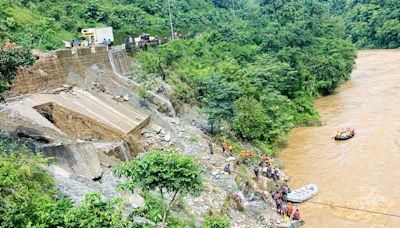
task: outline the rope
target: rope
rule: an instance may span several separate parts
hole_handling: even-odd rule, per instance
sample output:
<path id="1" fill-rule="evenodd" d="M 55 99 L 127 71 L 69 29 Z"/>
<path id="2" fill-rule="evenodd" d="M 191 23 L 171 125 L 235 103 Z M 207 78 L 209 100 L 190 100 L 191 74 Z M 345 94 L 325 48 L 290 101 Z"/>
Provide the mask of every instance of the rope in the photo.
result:
<path id="1" fill-rule="evenodd" d="M 365 212 L 370 213 L 383 215 L 387 216 L 396 217 L 400 218 L 400 215 L 393 214 L 380 212 L 367 210 L 355 208 L 345 206 L 329 204 L 329 203 L 316 202 L 310 201 L 306 201 L 309 203 L 324 205 L 340 208 L 352 210 Z"/>

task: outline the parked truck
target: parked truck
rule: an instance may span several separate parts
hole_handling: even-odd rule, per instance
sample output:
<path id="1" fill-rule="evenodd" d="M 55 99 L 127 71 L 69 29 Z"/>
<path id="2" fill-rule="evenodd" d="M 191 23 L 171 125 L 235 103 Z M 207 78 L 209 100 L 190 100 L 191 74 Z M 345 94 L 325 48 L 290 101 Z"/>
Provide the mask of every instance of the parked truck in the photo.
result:
<path id="1" fill-rule="evenodd" d="M 103 43 L 104 39 L 107 41 L 110 39 L 113 43 L 114 41 L 114 39 L 112 27 L 105 27 L 103 28 L 92 28 L 82 29 L 82 36 L 86 38 L 84 39 L 89 39 L 93 36 L 96 43 Z"/>

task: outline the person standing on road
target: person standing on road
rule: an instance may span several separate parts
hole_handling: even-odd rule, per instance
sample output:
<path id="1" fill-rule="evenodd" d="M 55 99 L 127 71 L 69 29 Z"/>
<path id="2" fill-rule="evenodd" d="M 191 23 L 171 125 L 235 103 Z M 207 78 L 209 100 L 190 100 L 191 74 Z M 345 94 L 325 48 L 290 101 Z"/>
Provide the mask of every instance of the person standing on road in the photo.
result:
<path id="1" fill-rule="evenodd" d="M 110 51 L 111 49 L 112 43 L 111 39 L 108 39 L 107 44 L 107 45 L 109 49 Z"/>
<path id="2" fill-rule="evenodd" d="M 66 50 L 67 49 L 70 49 L 71 47 L 71 43 L 68 41 L 63 41 L 65 45 Z"/>

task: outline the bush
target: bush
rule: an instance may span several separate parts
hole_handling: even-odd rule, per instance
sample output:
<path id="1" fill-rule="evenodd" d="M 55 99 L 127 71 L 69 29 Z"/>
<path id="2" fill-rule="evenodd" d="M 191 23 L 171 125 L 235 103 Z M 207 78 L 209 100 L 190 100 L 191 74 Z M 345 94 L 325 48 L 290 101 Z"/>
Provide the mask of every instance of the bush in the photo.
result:
<path id="1" fill-rule="evenodd" d="M 206 228 L 229 228 L 230 226 L 229 219 L 226 215 L 218 214 L 216 215 L 211 215 L 207 217 L 206 218 L 203 227 Z"/>
<path id="2" fill-rule="evenodd" d="M 133 211 L 130 215 L 131 218 L 134 218 L 134 216 L 141 216 L 146 218 L 155 223 L 158 223 L 162 221 L 163 215 L 163 208 L 165 208 L 165 203 L 160 196 L 151 193 L 145 192 L 143 192 L 142 195 L 143 196 L 145 200 L 145 204 L 144 208 L 138 208 Z"/>
<path id="3" fill-rule="evenodd" d="M 122 200 L 102 200 L 99 193 L 91 193 L 86 195 L 84 200 L 81 205 L 75 207 L 66 212 L 65 217 L 65 226 L 73 228 L 74 227 L 122 227 L 128 223 L 122 219 Z"/>

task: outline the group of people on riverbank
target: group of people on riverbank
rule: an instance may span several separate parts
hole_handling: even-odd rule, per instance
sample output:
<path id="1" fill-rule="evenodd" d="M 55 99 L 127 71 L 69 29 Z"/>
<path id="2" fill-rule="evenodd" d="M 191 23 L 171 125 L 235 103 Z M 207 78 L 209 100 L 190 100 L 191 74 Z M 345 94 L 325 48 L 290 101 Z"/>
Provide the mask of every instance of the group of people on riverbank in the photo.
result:
<path id="1" fill-rule="evenodd" d="M 261 162 L 260 162 L 255 165 L 253 170 L 256 177 L 257 179 L 260 174 L 268 178 L 270 178 L 274 180 L 275 182 L 279 180 L 280 178 L 280 174 L 278 164 L 273 164 L 275 163 L 273 159 L 266 155 L 265 156 L 261 156 L 263 157 Z"/>
<path id="2" fill-rule="evenodd" d="M 271 157 L 267 155 L 261 155 L 262 159 L 261 161 L 256 163 L 253 169 L 254 174 L 257 181 L 260 175 L 273 180 L 275 184 L 274 189 L 270 193 L 276 205 L 277 211 L 283 218 L 285 222 L 289 220 L 300 220 L 300 214 L 299 209 L 295 207 L 292 203 L 287 201 L 287 195 L 292 191 L 288 184 L 288 180 L 285 176 L 280 173 L 279 166 L 278 162 Z M 221 145 L 223 154 L 226 158 L 232 156 L 233 152 L 233 147 L 225 141 L 221 143 Z M 226 173 L 231 174 L 231 167 L 230 163 L 225 165 L 224 170 Z"/>
<path id="3" fill-rule="evenodd" d="M 300 213 L 298 209 L 294 210 L 292 203 L 287 201 L 287 195 L 292 191 L 288 184 L 288 179 L 281 180 L 279 168 L 279 164 L 278 164 L 271 158 L 267 155 L 264 156 L 262 156 L 262 161 L 258 163 L 254 166 L 254 173 L 257 179 L 261 172 L 261 175 L 268 178 L 274 180 L 275 184 L 274 190 L 270 192 L 275 202 L 278 213 L 284 217 L 284 222 L 286 219 L 293 220 L 300 220 Z"/>
<path id="4" fill-rule="evenodd" d="M 300 213 L 298 209 L 294 210 L 296 208 L 295 207 L 292 203 L 287 201 L 287 196 L 291 191 L 290 187 L 288 185 L 287 180 L 284 180 L 283 183 L 279 184 L 277 183 L 274 188 L 274 190 L 270 193 L 273 198 L 276 204 L 277 211 L 279 214 L 283 216 L 285 222 L 287 219 L 292 220 L 300 220 Z"/>

